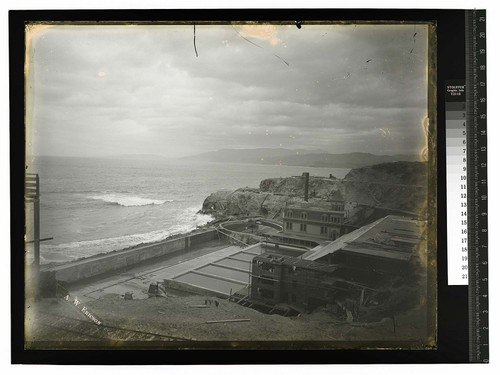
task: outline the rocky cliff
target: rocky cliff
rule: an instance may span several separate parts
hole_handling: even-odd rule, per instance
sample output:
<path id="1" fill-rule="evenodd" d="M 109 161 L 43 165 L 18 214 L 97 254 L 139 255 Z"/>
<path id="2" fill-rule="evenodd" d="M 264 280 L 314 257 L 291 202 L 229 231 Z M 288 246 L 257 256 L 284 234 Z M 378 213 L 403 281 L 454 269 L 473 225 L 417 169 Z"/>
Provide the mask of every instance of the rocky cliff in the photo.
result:
<path id="1" fill-rule="evenodd" d="M 419 213 L 424 206 L 427 198 L 427 163 L 419 162 L 395 162 L 354 169 L 349 172 L 344 179 L 311 176 L 309 182 L 309 191 L 310 201 L 326 199 L 338 190 L 344 196 L 345 201 L 360 205 Z M 238 189 L 232 192 L 222 191 L 214 193 L 204 200 L 202 213 L 210 214 L 217 218 L 245 216 L 262 216 L 273 219 L 279 218 L 285 203 L 303 202 L 305 183 L 303 177 L 268 178 L 260 182 L 259 189 Z"/>

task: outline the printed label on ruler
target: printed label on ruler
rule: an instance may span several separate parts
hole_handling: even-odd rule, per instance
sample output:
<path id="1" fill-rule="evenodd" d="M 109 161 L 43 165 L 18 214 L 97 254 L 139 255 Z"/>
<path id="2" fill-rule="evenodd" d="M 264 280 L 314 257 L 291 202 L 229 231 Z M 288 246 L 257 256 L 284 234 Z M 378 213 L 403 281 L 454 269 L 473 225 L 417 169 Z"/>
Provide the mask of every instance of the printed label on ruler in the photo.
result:
<path id="1" fill-rule="evenodd" d="M 446 145 L 447 187 L 447 257 L 448 285 L 468 285 L 468 260 L 467 225 L 467 159 L 466 122 L 466 107 L 465 84 L 464 80 L 446 81 Z"/>

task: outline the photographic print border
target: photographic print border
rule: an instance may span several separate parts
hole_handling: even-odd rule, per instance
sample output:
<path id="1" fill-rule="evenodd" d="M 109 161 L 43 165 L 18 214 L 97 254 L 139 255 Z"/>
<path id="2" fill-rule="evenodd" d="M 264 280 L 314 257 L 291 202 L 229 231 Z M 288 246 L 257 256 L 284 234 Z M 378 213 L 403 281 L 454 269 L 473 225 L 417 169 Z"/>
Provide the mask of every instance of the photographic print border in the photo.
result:
<path id="1" fill-rule="evenodd" d="M 424 22 L 437 23 L 437 61 L 435 53 L 430 54 L 429 67 L 437 67 L 438 74 L 443 63 L 439 56 L 444 52 L 439 39 L 461 40 L 456 33 L 441 27 L 441 22 L 448 22 L 451 17 L 460 18 L 461 11 L 405 11 L 383 10 L 376 11 L 348 10 L 268 10 L 264 11 L 250 10 L 218 10 L 214 11 L 20 11 L 10 12 L 11 83 L 24 81 L 24 64 L 18 65 L 24 59 L 24 26 L 25 22 L 103 22 L 119 23 L 125 20 L 132 23 L 161 22 L 160 18 L 172 22 L 190 22 L 204 18 L 208 22 L 235 21 L 291 20 L 303 22 L 345 21 L 376 22 Z M 436 356 L 443 348 L 439 345 L 433 349 L 406 351 L 396 350 L 367 350 L 359 351 L 345 348 L 338 351 L 325 350 L 325 346 L 308 343 L 296 342 L 283 350 L 272 343 L 263 343 L 257 351 L 264 355 L 254 358 L 255 348 L 250 349 L 243 347 L 229 349 L 226 342 L 222 348 L 202 346 L 203 351 L 193 347 L 188 351 L 176 351 L 175 359 L 170 357 L 166 362 L 157 362 L 161 356 L 154 359 L 153 352 L 140 350 L 141 356 L 134 359 L 126 357 L 127 349 L 121 349 L 108 356 L 105 363 L 278 363 L 335 363 L 347 363 L 356 357 L 356 363 L 398 363 L 426 361 L 431 362 L 440 360 Z M 434 228 L 441 228 L 443 220 L 439 208 L 442 197 L 443 169 L 440 142 L 444 142 L 438 124 L 440 117 L 440 79 L 437 73 L 437 80 L 429 79 L 429 153 L 436 155 L 429 162 L 430 169 L 438 173 L 429 173 L 429 207 L 439 207 L 436 215 L 430 215 L 429 224 Z M 23 316 L 18 297 L 20 290 L 16 291 L 24 262 L 17 251 L 12 251 L 13 299 L 12 309 L 13 323 L 12 339 L 13 347 L 13 360 L 22 358 L 30 363 L 62 363 L 50 361 L 55 359 L 54 353 L 45 350 L 27 351 L 23 348 L 19 353 L 19 331 L 15 330 L 17 317 Z M 19 249 L 19 231 L 24 225 L 19 226 L 20 213 L 14 209 L 22 199 L 24 174 L 17 171 L 24 163 L 24 151 L 18 147 L 11 147 L 11 161 L 14 168 L 11 169 L 12 213 L 12 237 L 13 249 Z M 24 136 L 19 131 L 19 119 L 25 119 L 20 99 L 24 102 L 24 89 L 17 84 L 11 84 L 11 146 L 19 145 Z M 68 358 L 76 357 L 79 363 L 104 363 L 97 353 L 76 344 Z M 431 272 L 428 277 L 438 283 L 429 283 L 428 299 L 436 299 L 436 286 L 439 291 L 437 298 L 442 299 L 440 273 Z M 307 349 L 307 357 L 291 358 L 290 351 Z M 460 361 L 461 357 L 459 352 L 449 353 L 448 361 Z M 439 250 L 433 259 L 431 252 L 431 262 L 436 262 L 439 270 L 441 256 Z M 441 333 L 446 326 L 438 314 L 438 326 Z M 433 234 L 440 249 L 440 229 Z M 377 347 L 377 343 L 363 343 L 363 347 Z M 202 354 L 193 360 L 193 351 Z M 453 50 L 453 55 L 460 55 L 460 49 Z M 432 308 L 431 315 L 436 312 L 434 304 L 429 304 Z M 114 362 L 119 356 L 126 362 Z M 230 356 L 220 349 L 231 350 Z M 443 306 L 445 312 L 451 304 Z M 86 362 L 84 358 L 98 361 Z M 142 362 L 147 358 L 153 362 Z M 50 362 L 36 362 L 43 359 Z M 429 235 L 429 244 L 433 237 Z M 262 349 L 274 349 L 269 352 Z M 21 72 L 23 79 L 19 81 Z"/>

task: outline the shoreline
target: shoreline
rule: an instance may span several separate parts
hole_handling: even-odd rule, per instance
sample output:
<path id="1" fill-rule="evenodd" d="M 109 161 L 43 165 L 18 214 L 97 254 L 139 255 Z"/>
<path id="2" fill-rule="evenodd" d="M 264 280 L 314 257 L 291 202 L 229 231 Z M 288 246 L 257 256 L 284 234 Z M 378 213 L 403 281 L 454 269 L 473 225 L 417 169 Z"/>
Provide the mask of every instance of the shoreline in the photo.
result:
<path id="1" fill-rule="evenodd" d="M 45 263 L 39 264 L 42 270 L 71 264 L 72 263 L 85 260 L 91 260 L 94 258 L 102 257 L 107 255 L 123 253 L 124 252 L 150 246 L 159 245 L 166 242 L 191 235 L 197 234 L 209 230 L 215 224 L 220 221 L 215 219 L 203 225 L 199 226 L 194 229 L 190 230 L 186 232 L 178 233 L 170 235 L 160 240 L 153 241 L 149 242 L 143 242 L 127 247 L 113 250 L 106 252 L 102 252 L 79 258 L 68 260 L 57 262 L 59 261 L 53 261 Z"/>

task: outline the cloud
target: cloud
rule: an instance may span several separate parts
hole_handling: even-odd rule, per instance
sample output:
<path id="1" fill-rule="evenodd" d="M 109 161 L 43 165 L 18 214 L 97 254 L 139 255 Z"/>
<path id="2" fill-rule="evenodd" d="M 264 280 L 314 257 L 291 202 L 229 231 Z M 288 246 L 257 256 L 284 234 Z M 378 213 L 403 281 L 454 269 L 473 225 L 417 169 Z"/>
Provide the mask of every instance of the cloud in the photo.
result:
<path id="1" fill-rule="evenodd" d="M 254 28 L 237 25 L 196 26 L 197 58 L 194 51 L 192 26 L 56 26 L 38 32 L 31 43 L 30 87 L 28 97 L 33 109 L 31 129 L 35 132 L 35 153 L 61 155 L 104 155 L 128 153 L 155 153 L 174 157 L 223 148 L 272 147 L 320 148 L 334 152 L 365 151 L 380 153 L 417 153 L 424 141 L 419 122 L 427 114 L 427 29 L 425 25 L 305 25 L 301 28 L 275 25 Z M 392 136 L 387 137 L 380 129 L 386 129 Z"/>

